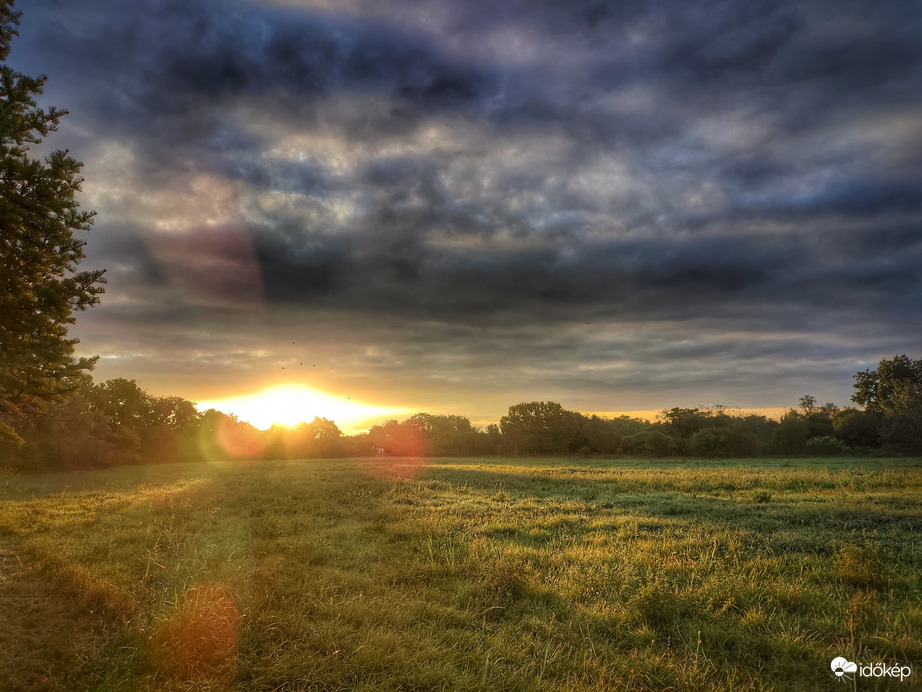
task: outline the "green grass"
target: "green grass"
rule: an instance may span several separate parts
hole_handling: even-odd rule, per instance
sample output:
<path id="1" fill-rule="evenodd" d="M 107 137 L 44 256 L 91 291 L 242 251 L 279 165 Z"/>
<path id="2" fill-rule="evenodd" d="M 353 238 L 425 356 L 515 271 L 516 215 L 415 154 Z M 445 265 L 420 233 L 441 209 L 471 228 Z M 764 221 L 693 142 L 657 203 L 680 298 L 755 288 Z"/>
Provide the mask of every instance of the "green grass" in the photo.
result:
<path id="1" fill-rule="evenodd" d="M 860 689 L 917 689 L 922 675 L 922 460 L 764 460 L 666 461 L 525 459 L 392 459 L 202 463 L 0 478 L 0 612 L 15 613 L 0 622 L 0 689 L 461 690 L 649 690 L 848 689 L 833 677 L 828 663 L 838 655 L 860 663 L 888 662 L 914 666 L 909 682 L 858 680 Z"/>

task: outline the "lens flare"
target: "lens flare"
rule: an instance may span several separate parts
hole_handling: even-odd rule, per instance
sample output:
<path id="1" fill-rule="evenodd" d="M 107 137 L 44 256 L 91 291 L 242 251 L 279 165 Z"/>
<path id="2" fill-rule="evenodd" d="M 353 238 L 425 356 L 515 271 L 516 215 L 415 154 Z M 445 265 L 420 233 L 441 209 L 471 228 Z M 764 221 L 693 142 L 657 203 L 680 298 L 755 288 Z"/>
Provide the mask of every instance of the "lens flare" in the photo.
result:
<path id="1" fill-rule="evenodd" d="M 252 459 L 259 458 L 267 448 L 267 441 L 264 435 L 252 427 L 238 424 L 231 419 L 222 417 L 212 425 L 203 426 L 199 431 L 198 441 L 200 450 L 205 458 L 209 460 L 217 460 L 230 458 L 241 459 Z"/>

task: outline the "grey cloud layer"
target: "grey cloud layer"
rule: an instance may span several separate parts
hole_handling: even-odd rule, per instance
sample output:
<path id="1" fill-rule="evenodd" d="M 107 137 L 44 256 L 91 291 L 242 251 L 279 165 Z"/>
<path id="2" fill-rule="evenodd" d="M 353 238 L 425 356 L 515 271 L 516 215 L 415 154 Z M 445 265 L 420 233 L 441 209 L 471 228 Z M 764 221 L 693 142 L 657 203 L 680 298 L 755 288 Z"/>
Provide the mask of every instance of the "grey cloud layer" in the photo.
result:
<path id="1" fill-rule="evenodd" d="M 66 133 L 101 189 L 118 189 L 119 176 L 102 165 L 104 142 L 124 147 L 139 201 L 124 192 L 100 194 L 97 262 L 114 265 L 112 292 L 129 297 L 134 312 L 177 325 L 259 304 L 306 320 L 316 310 L 351 315 L 346 321 L 392 318 L 404 326 L 402 338 L 386 341 L 396 354 L 436 323 L 508 329 L 510 347 L 531 341 L 577 383 L 579 366 L 605 359 L 564 355 L 545 340 L 515 335 L 588 324 L 595 330 L 643 320 L 683 335 L 694 321 L 696 363 L 751 371 L 803 357 L 819 364 L 831 339 L 850 343 L 853 359 L 877 358 L 922 335 L 922 134 L 916 124 L 922 116 L 922 9 L 916 2 L 488 2 L 484 0 L 350 3 L 348 14 L 322 7 L 199 0 L 71 3 L 22 0 L 23 30 L 12 57 L 25 71 L 49 73 L 49 94 L 72 111 Z M 672 349 L 608 340 L 606 358 L 629 358 L 645 373 L 645 350 L 690 372 L 693 361 Z M 205 186 L 167 221 L 152 217 L 139 198 L 170 200 L 196 185 Z M 498 365 L 503 348 L 484 350 L 474 331 L 456 337 Z M 751 335 L 794 331 L 801 338 L 759 343 L 746 350 Z M 459 350 L 453 365 L 414 356 L 417 367 L 463 367 Z M 596 383 L 639 387 L 593 368 Z M 743 331 L 738 349 L 711 336 Z M 859 335 L 860 325 L 872 325 L 878 342 Z M 212 197 L 215 211 L 192 213 Z"/>

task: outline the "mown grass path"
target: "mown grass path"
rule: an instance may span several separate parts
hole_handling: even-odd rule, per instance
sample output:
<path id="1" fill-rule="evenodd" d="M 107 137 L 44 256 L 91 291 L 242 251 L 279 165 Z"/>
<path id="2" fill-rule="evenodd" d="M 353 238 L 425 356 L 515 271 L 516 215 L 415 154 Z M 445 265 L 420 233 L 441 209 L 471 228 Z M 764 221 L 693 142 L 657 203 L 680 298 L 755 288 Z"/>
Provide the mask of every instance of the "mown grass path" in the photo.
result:
<path id="1" fill-rule="evenodd" d="M 47 565 L 30 554 L 21 539 L 8 531 L 0 530 L 0 653 L 0 689 L 6 692 L 34 690 L 72 690 L 75 679 L 83 677 L 87 665 L 94 658 L 110 624 L 103 612 L 95 613 L 92 605 L 80 591 L 61 582 Z"/>
<path id="2" fill-rule="evenodd" d="M 861 680 L 858 689 L 918 689 L 922 668 L 922 463 L 918 460 L 784 460 L 660 461 L 546 459 L 372 459 L 167 465 L 12 478 L 0 490 L 0 529 L 6 531 L 0 577 L 1 636 L 13 653 L 0 666 L 0 689 L 39 689 L 444 690 L 844 690 L 829 668 L 831 659 L 912 664 L 915 677 L 903 682 Z"/>

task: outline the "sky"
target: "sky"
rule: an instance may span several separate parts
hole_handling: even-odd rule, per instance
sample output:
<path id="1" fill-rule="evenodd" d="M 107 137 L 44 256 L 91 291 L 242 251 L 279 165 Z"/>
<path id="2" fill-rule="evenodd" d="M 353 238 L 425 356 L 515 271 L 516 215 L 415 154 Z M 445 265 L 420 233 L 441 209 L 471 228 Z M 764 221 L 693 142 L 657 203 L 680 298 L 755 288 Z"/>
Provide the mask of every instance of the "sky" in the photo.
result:
<path id="1" fill-rule="evenodd" d="M 46 146 L 67 149 L 85 164 L 82 206 L 97 211 L 83 266 L 107 268 L 107 293 L 71 330 L 84 354 L 99 354 L 95 380 L 126 376 L 153 394 L 177 394 L 198 402 L 242 396 L 268 386 L 302 386 L 401 412 L 457 413 L 477 422 L 495 421 L 517 401 L 554 400 L 575 411 L 616 412 L 718 404 L 747 410 L 794 406 L 803 394 L 847 405 L 854 374 L 898 353 L 922 358 L 922 8 L 917 0 L 632 1 L 564 0 L 132 0 L 18 0 L 23 22 L 8 63 L 26 74 L 47 74 L 45 103 L 70 110 Z"/>

